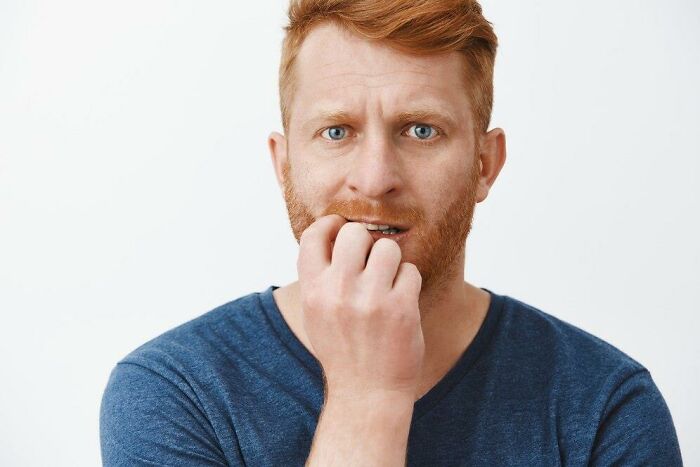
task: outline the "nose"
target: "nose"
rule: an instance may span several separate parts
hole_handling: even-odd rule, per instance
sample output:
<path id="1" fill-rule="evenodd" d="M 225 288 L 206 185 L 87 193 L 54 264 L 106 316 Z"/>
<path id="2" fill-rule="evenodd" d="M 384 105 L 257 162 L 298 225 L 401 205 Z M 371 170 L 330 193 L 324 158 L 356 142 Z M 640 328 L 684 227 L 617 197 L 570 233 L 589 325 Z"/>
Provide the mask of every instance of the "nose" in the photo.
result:
<path id="1" fill-rule="evenodd" d="M 394 194 L 400 190 L 401 182 L 400 169 L 399 165 L 400 161 L 390 138 L 383 135 L 367 135 L 359 146 L 358 150 L 353 159 L 351 168 L 346 180 L 347 185 L 354 195 L 379 200 L 390 194 Z"/>

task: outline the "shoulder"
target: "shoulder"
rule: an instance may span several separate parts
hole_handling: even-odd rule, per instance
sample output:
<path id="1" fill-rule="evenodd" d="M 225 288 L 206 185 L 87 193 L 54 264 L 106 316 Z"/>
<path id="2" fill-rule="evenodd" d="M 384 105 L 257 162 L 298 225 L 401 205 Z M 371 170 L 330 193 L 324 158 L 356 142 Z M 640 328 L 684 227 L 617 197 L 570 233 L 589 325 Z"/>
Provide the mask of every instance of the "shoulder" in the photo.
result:
<path id="1" fill-rule="evenodd" d="M 118 362 L 112 371 L 103 394 L 100 410 L 100 427 L 103 462 L 107 465 L 120 465 L 137 462 L 179 465 L 236 465 L 237 438 L 226 416 L 228 397 L 241 377 L 238 361 L 244 360 L 259 340 L 264 321 L 258 294 L 253 293 L 229 302 L 166 332 L 138 347 Z"/>
<path id="2" fill-rule="evenodd" d="M 191 320 L 165 332 L 136 348 L 118 362 L 117 366 L 128 364 L 143 366 L 157 373 L 161 373 L 174 370 L 196 370 L 204 365 L 216 365 L 222 363 L 220 359 L 229 359 L 232 351 L 245 352 L 250 346 L 255 344 L 263 331 L 265 320 L 259 293 L 251 293 L 219 306 Z"/>
<path id="3" fill-rule="evenodd" d="M 674 427 L 668 408 L 647 368 L 613 345 L 538 308 L 506 295 L 496 296 L 502 303 L 496 329 L 493 364 L 499 375 L 518 389 L 519 398 L 526 400 L 541 400 L 547 410 L 554 410 L 562 445 L 574 449 L 582 444 L 590 446 L 590 460 L 593 465 L 629 464 L 680 465 L 680 453 Z"/>
<path id="4" fill-rule="evenodd" d="M 270 347 L 273 337 L 260 296 L 271 291 L 263 292 L 251 293 L 221 305 L 193 319 L 163 333 L 134 349 L 116 363 L 105 391 L 105 397 L 116 395 L 129 398 L 134 395 L 134 383 L 142 386 L 148 383 L 158 386 L 167 385 L 178 390 L 180 395 L 189 397 L 197 403 L 213 402 L 224 397 L 229 388 L 223 384 L 234 385 L 245 377 L 246 368 L 245 363 L 250 361 Z"/>
<path id="5" fill-rule="evenodd" d="M 518 351 L 560 371 L 575 373 L 579 378 L 589 381 L 607 375 L 618 381 L 641 371 L 646 371 L 643 365 L 613 345 L 576 326 L 564 321 L 546 311 L 504 294 L 499 326 L 499 332 L 513 350 Z"/>
<path id="6" fill-rule="evenodd" d="M 599 417 L 611 395 L 623 382 L 638 373 L 647 372 L 646 368 L 621 350 L 599 338 L 536 307 L 506 295 L 495 296 L 500 302 L 498 317 L 491 343 L 488 364 L 501 381 L 504 377 L 509 385 L 521 388 L 515 396 L 533 399 L 545 399 L 556 402 L 561 407 L 585 413 L 590 417 Z"/>

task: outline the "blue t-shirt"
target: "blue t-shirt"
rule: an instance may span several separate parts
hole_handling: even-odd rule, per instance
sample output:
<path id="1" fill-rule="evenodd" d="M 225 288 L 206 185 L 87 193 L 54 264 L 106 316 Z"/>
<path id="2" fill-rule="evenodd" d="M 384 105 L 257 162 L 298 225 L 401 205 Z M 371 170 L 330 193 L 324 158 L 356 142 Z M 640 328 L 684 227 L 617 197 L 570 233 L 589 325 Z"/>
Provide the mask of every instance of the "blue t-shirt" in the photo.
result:
<path id="1" fill-rule="evenodd" d="M 409 466 L 495 465 L 540 466 L 567 465 L 643 465 L 674 466 L 683 464 L 669 408 L 645 368 L 609 344 L 577 328 L 513 298 L 488 291 L 492 299 L 485 319 L 472 343 L 449 372 L 432 389 L 415 403 L 408 441 L 407 462 Z M 250 294 L 219 307 L 148 342 L 120 361 L 112 372 L 103 397 L 100 418 L 102 461 L 107 466 L 142 465 L 197 465 L 303 466 L 308 455 L 323 401 L 323 379 L 320 364 L 290 330 L 273 298 L 273 285 L 263 292 Z"/>

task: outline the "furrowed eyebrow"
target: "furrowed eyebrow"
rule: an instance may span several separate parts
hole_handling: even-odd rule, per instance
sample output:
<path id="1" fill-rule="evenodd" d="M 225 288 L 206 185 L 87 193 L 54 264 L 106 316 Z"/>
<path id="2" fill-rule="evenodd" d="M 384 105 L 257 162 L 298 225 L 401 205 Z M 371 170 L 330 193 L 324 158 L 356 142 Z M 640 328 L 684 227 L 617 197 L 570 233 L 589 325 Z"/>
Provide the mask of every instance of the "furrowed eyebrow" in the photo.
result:
<path id="1" fill-rule="evenodd" d="M 401 124 L 405 124 L 415 122 L 421 122 L 428 123 L 434 121 L 440 122 L 453 128 L 457 126 L 456 122 L 449 114 L 428 110 L 416 110 L 414 111 L 402 112 L 398 114 L 397 121 Z"/>
<path id="2" fill-rule="evenodd" d="M 305 124 L 304 122 L 303 128 L 307 129 L 306 128 L 318 126 L 321 123 L 328 124 L 348 122 L 352 119 L 351 115 L 345 111 L 323 111 L 316 114 L 313 118 L 309 119 Z"/>
<path id="3" fill-rule="evenodd" d="M 416 122 L 438 122 L 453 128 L 458 127 L 455 119 L 447 113 L 427 109 L 423 110 L 414 110 L 399 113 L 396 118 L 396 122 L 401 125 Z M 352 122 L 354 119 L 350 113 L 346 111 L 338 110 L 340 111 L 322 111 L 318 113 L 312 118 L 303 124 L 303 129 L 314 128 L 322 124 L 326 125 Z"/>

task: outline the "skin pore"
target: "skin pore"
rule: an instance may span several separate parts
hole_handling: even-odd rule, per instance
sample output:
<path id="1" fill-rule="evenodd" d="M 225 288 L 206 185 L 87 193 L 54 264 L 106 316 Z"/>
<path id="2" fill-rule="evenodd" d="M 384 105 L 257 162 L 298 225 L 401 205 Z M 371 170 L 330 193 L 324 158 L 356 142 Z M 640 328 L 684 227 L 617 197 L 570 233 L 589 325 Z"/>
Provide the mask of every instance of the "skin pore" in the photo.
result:
<path id="1" fill-rule="evenodd" d="M 465 244 L 470 229 L 475 204 L 484 200 L 505 162 L 505 137 L 501 128 L 485 133 L 475 132 L 472 109 L 465 89 L 463 58 L 458 52 L 436 56 L 407 55 L 375 42 L 370 42 L 327 22 L 315 27 L 305 39 L 296 61 L 296 84 L 286 136 L 278 133 L 270 134 L 269 145 L 276 175 L 284 194 L 295 239 L 318 218 L 328 214 L 339 214 L 347 219 L 383 219 L 390 225 L 406 225 L 409 235 L 400 243 L 402 260 L 416 265 L 423 279 L 419 303 L 425 347 L 423 371 L 416 399 L 428 392 L 453 366 L 477 333 L 489 307 L 489 294 L 464 280 Z M 273 296 L 292 332 L 314 354 L 302 324 L 298 281 L 277 289 Z"/>

